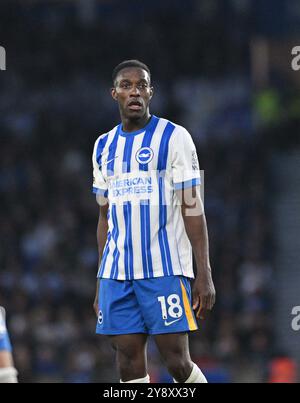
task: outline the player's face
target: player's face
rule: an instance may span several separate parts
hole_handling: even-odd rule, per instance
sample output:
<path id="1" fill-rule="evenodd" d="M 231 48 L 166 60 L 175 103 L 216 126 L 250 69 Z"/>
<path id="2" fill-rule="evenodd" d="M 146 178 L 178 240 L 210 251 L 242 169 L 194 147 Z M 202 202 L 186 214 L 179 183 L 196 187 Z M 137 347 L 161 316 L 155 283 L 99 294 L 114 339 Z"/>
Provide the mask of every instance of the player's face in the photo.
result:
<path id="1" fill-rule="evenodd" d="M 118 102 L 121 114 L 121 116 L 131 119 L 137 119 L 144 116 L 148 110 L 150 101 L 153 94 L 153 90 L 150 83 L 150 78 L 148 72 L 140 68 L 135 68 L 131 67 L 129 68 L 125 68 L 120 71 L 116 79 L 115 86 L 112 90 L 112 97 Z"/>

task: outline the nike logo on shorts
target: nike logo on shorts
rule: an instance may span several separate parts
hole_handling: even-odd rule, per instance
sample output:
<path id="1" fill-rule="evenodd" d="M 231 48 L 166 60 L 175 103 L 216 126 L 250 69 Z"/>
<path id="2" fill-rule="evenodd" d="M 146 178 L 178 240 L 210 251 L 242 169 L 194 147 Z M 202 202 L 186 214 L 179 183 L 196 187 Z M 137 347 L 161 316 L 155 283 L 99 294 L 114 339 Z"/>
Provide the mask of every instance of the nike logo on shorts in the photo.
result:
<path id="1" fill-rule="evenodd" d="M 181 318 L 181 317 L 177 319 L 170 322 L 168 322 L 165 320 L 164 322 L 165 326 L 168 326 L 180 320 Z"/>

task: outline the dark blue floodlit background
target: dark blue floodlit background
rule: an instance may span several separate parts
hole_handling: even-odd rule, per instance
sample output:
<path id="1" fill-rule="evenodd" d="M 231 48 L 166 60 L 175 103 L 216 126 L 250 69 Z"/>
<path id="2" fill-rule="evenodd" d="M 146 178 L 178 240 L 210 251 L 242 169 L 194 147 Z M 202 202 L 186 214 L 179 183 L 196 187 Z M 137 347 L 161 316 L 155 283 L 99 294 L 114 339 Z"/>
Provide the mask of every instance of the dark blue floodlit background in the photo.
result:
<path id="1" fill-rule="evenodd" d="M 109 93 L 111 72 L 115 65 L 127 58 L 138 58 L 150 66 L 155 90 L 151 112 L 183 125 L 190 131 L 196 144 L 201 168 L 205 171 L 205 206 L 209 230 L 211 260 L 217 292 L 217 302 L 213 311 L 190 340 L 192 359 L 200 366 L 210 382 L 266 382 L 298 380 L 297 365 L 300 359 L 299 332 L 292 328 L 292 308 L 300 304 L 299 244 L 300 162 L 299 138 L 300 124 L 300 71 L 291 70 L 292 48 L 300 44 L 300 6 L 298 0 L 223 0 L 166 0 L 162 1 L 70 0 L 66 1 L 2 0 L 0 4 L 0 45 L 6 49 L 6 71 L 0 71 L 0 302 L 7 309 L 7 323 L 13 345 L 15 362 L 21 382 L 118 382 L 114 354 L 105 338 L 94 334 L 96 320 L 92 307 L 95 291 L 97 264 L 96 227 L 99 209 L 91 192 L 92 180 L 91 154 L 95 139 L 119 122 L 118 110 Z M 153 382 L 171 381 L 162 364 L 155 346 L 150 338 L 148 348 L 150 376 Z"/>

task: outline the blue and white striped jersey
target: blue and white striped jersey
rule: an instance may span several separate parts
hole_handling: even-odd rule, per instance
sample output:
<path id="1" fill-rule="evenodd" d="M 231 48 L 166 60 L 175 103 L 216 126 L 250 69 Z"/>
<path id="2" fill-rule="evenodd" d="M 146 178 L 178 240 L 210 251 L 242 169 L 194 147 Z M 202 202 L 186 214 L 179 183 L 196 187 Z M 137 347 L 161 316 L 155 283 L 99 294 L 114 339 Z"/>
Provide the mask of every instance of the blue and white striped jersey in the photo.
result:
<path id="1" fill-rule="evenodd" d="M 107 239 L 97 277 L 124 280 L 139 279 L 174 275 L 181 275 L 192 278 L 194 277 L 192 262 L 192 249 L 184 227 L 180 204 L 175 190 L 194 186 L 200 184 L 200 174 L 195 146 L 191 137 L 185 128 L 153 115 L 145 128 L 126 134 L 122 129 L 122 123 L 107 133 L 102 135 L 96 140 L 92 157 L 94 178 L 93 192 L 107 197 L 109 202 Z"/>

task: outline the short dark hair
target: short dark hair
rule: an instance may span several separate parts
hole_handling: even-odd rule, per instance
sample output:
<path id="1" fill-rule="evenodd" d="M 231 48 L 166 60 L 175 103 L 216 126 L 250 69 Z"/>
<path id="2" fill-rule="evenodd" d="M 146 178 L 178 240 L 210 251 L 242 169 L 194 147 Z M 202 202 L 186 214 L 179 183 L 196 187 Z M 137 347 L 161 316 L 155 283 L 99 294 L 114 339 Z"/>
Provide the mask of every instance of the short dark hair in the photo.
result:
<path id="1" fill-rule="evenodd" d="M 151 75 L 150 70 L 147 65 L 140 61 L 135 59 L 130 59 L 132 60 L 126 60 L 117 65 L 114 69 L 112 75 L 112 80 L 114 85 L 117 76 L 120 71 L 125 68 L 132 67 L 140 68 L 148 72 L 150 79 L 151 77 Z"/>

